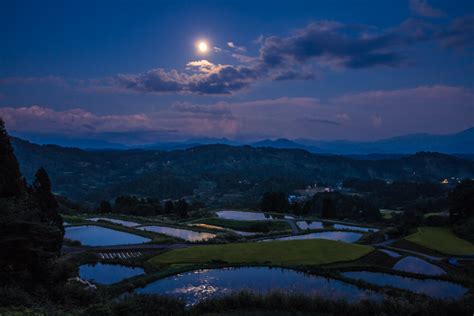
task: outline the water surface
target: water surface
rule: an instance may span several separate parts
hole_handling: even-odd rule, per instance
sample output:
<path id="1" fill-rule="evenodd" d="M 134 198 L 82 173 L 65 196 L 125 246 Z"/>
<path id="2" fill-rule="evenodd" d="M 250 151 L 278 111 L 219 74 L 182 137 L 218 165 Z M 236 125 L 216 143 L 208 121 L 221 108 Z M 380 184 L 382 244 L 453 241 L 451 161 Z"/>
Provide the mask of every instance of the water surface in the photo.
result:
<path id="1" fill-rule="evenodd" d="M 163 234 L 170 236 L 180 238 L 189 241 L 204 241 L 216 237 L 216 235 L 214 234 L 202 232 L 198 232 L 190 230 L 176 228 L 163 226 L 145 226 L 141 227 L 138 227 L 138 229 L 148 231 L 155 232 Z"/>
<path id="2" fill-rule="evenodd" d="M 207 224 L 203 224 L 197 223 L 199 224 L 188 224 L 189 226 L 193 226 L 208 229 L 212 229 L 222 231 L 229 231 L 233 232 L 242 236 L 252 236 L 258 234 L 255 232 L 247 232 L 230 229 L 231 228 L 226 228 L 219 226 Z"/>
<path id="3" fill-rule="evenodd" d="M 137 289 L 138 293 L 159 294 L 169 295 L 183 299 L 188 305 L 192 305 L 202 300 L 221 296 L 235 292 L 247 290 L 259 293 L 266 293 L 270 291 L 283 291 L 287 293 L 300 293 L 308 295 L 317 295 L 329 299 L 341 299 L 353 302 L 363 299 L 381 300 L 383 296 L 377 293 L 360 289 L 353 285 L 337 280 L 311 275 L 304 274 L 293 270 L 267 267 L 247 267 L 243 268 L 228 268 L 205 270 L 198 270 L 169 277 L 153 282 L 142 288 Z"/>
<path id="4" fill-rule="evenodd" d="M 468 289 L 458 284 L 446 281 L 427 279 L 423 280 L 378 272 L 360 271 L 354 271 L 352 272 L 345 272 L 341 274 L 347 277 L 354 279 L 360 279 L 373 284 L 381 286 L 391 286 L 397 288 L 414 292 L 420 294 L 424 294 L 436 299 L 459 299 L 468 292 Z"/>
<path id="5" fill-rule="evenodd" d="M 319 221 L 297 221 L 297 223 L 296 223 L 299 228 L 303 230 L 314 229 L 323 229 L 323 222 Z"/>
<path id="6" fill-rule="evenodd" d="M 305 230 L 312 229 L 316 229 L 333 228 L 337 230 L 348 230 L 366 232 L 374 232 L 378 231 L 378 229 L 359 226 L 340 224 L 334 224 L 326 222 L 318 221 L 297 221 L 297 225 L 300 229 Z"/>
<path id="7" fill-rule="evenodd" d="M 134 227 L 142 225 L 139 223 L 128 221 L 117 219 L 101 217 L 96 217 L 94 218 L 89 218 L 88 220 L 96 222 L 102 220 L 100 221 L 105 221 L 113 223 L 128 227 Z"/>
<path id="8" fill-rule="evenodd" d="M 408 256 L 398 261 L 392 268 L 396 270 L 414 273 L 429 275 L 441 275 L 447 273 L 443 269 L 437 266 L 419 258 L 411 256 Z"/>
<path id="9" fill-rule="evenodd" d="M 130 267 L 122 265 L 98 263 L 94 265 L 90 264 L 84 265 L 79 266 L 79 276 L 84 279 L 100 284 L 108 285 L 116 283 L 128 278 L 143 274 L 144 270 L 142 268 L 134 267 Z"/>
<path id="10" fill-rule="evenodd" d="M 137 244 L 143 243 L 151 241 L 151 239 L 125 232 L 115 230 L 99 226 L 89 225 L 79 226 L 65 227 L 65 238 L 80 241 L 83 245 L 92 246 L 110 246 L 114 245 Z"/>
<path id="11" fill-rule="evenodd" d="M 333 225 L 334 229 L 343 230 L 351 230 L 365 232 L 374 232 L 378 231 L 378 229 L 359 226 L 350 225 L 340 224 L 335 224 Z"/>
<path id="12" fill-rule="evenodd" d="M 223 219 L 240 220 L 245 220 L 249 221 L 256 220 L 272 220 L 273 218 L 272 216 L 264 213 L 253 212 L 235 211 L 226 210 L 222 210 L 217 212 L 216 213 L 218 217 Z"/>
<path id="13" fill-rule="evenodd" d="M 316 239 L 325 239 L 353 243 L 360 239 L 362 235 L 361 233 L 350 232 L 336 231 L 331 231 L 327 232 L 320 232 L 301 235 L 297 235 L 277 238 L 271 239 L 267 239 L 264 241 L 279 240 L 293 240 Z"/>

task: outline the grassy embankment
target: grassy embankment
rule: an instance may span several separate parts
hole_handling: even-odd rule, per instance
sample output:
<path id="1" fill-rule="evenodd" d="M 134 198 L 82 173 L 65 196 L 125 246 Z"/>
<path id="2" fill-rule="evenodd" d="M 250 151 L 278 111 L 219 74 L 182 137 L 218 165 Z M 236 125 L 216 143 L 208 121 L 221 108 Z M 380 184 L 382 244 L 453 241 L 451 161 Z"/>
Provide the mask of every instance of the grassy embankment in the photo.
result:
<path id="1" fill-rule="evenodd" d="M 319 240 L 275 241 L 269 242 L 241 243 L 220 245 L 197 246 L 184 249 L 173 250 L 159 255 L 149 260 L 152 265 L 157 266 L 165 264 L 188 264 L 220 262 L 234 264 L 262 264 L 285 265 L 318 265 L 344 261 L 350 261 L 355 260 L 375 250 L 371 247 L 328 240 L 319 239 Z"/>
<path id="2" fill-rule="evenodd" d="M 436 227 L 420 227 L 417 232 L 404 238 L 409 241 L 422 246 L 439 252 L 444 254 L 453 255 L 470 255 L 474 254 L 474 245 L 471 243 L 458 237 L 448 228 Z"/>
<path id="3" fill-rule="evenodd" d="M 273 232 L 291 230 L 290 225 L 285 221 L 278 220 L 260 221 L 253 221 L 233 220 L 217 218 L 206 218 L 199 220 L 193 222 L 223 227 L 240 231 L 253 232 Z"/>

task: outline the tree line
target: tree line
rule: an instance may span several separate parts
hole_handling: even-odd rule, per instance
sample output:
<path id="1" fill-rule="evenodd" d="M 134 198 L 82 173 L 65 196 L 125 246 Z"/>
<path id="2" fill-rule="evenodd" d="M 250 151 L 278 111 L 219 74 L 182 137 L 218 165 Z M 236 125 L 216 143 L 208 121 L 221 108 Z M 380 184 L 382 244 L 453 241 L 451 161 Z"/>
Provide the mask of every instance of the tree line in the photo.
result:
<path id="1" fill-rule="evenodd" d="M 142 216 L 171 215 L 175 215 L 181 218 L 187 218 L 189 211 L 198 210 L 206 206 L 202 202 L 195 200 L 189 203 L 184 198 L 174 201 L 169 199 L 164 201 L 154 198 L 141 198 L 134 196 L 123 195 L 116 198 L 113 203 L 106 201 L 101 201 L 97 208 L 97 212 L 104 214 L 111 213 L 115 213 L 127 215 Z"/>

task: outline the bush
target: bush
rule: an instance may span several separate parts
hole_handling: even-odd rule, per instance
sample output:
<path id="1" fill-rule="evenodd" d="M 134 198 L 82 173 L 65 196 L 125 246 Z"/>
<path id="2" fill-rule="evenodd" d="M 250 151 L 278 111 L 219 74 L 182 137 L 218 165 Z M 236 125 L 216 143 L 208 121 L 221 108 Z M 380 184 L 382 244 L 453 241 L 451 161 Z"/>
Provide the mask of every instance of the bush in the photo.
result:
<path id="1" fill-rule="evenodd" d="M 97 305 L 87 309 L 83 314 L 92 316 L 125 315 L 143 316 L 150 315 L 185 315 L 184 304 L 182 301 L 168 297 L 156 295 L 144 295 L 134 294 L 129 296 L 128 296 L 119 301 L 115 301 L 104 305 Z"/>
<path id="2" fill-rule="evenodd" d="M 18 287 L 8 287 L 0 287 L 0 306 L 3 307 L 24 306 L 28 307 L 34 305 L 34 301 L 30 294 L 24 290 Z"/>

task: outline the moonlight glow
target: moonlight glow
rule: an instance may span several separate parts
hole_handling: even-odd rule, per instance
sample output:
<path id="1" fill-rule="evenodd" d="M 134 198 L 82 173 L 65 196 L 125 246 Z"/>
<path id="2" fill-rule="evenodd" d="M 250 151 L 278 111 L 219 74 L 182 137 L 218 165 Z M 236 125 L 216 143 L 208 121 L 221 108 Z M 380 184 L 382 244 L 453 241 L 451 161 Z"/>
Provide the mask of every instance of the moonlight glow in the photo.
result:
<path id="1" fill-rule="evenodd" d="M 208 52 L 208 46 L 207 42 L 203 41 L 199 41 L 197 44 L 198 51 L 201 53 L 205 53 Z"/>

